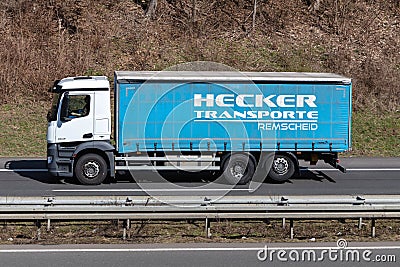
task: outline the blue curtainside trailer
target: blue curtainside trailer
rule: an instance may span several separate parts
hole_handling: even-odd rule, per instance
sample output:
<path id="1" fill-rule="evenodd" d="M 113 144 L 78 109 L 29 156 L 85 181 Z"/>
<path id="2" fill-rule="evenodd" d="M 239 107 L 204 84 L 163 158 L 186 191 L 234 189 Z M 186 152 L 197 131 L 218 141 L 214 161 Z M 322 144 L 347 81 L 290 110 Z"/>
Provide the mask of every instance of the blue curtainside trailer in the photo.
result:
<path id="1" fill-rule="evenodd" d="M 326 75 L 330 78 L 325 80 L 319 75 L 318 79 L 313 80 L 309 78 L 313 74 L 295 73 L 285 73 L 285 80 L 276 80 L 276 74 L 270 73 L 244 74 L 234 77 L 233 72 L 227 81 L 219 80 L 227 73 L 205 73 L 201 76 L 193 75 L 180 80 L 181 74 L 176 74 L 172 81 L 165 80 L 165 76 L 160 77 L 133 73 L 116 72 L 115 85 L 117 111 L 117 144 L 118 152 L 123 153 L 135 152 L 139 150 L 152 151 L 155 147 L 164 151 L 171 151 L 178 147 L 183 151 L 197 150 L 209 151 L 208 142 L 212 142 L 214 151 L 264 151 L 280 151 L 313 151 L 342 152 L 350 149 L 351 95 L 351 81 L 335 75 Z"/>
<path id="2" fill-rule="evenodd" d="M 314 164 L 320 159 L 345 172 L 345 169 L 338 164 L 338 153 L 351 150 L 351 79 L 339 75 L 326 73 L 206 72 L 198 72 L 130 72 L 116 71 L 114 79 L 114 121 L 115 147 L 108 144 L 109 140 L 86 140 L 76 141 L 70 151 L 74 150 L 70 164 L 70 169 L 82 183 L 98 183 L 105 179 L 96 175 L 90 178 L 84 170 L 76 170 L 76 166 L 85 167 L 90 160 L 83 156 L 89 152 L 103 158 L 107 167 L 103 176 L 108 174 L 112 176 L 116 170 L 144 170 L 148 169 L 163 170 L 179 169 L 192 171 L 199 170 L 209 170 L 220 171 L 229 183 L 248 183 L 258 168 L 260 174 L 280 181 L 288 179 L 299 171 L 298 159 L 302 159 Z M 93 82 L 94 77 L 80 78 L 76 82 L 81 84 L 63 88 L 63 82 L 59 83 L 56 91 L 60 94 L 59 112 L 62 113 L 63 99 L 69 98 L 64 94 L 79 91 L 82 98 L 93 93 L 93 119 L 95 131 L 97 122 L 104 126 L 104 120 L 111 121 L 111 118 L 96 118 L 96 105 L 103 105 L 104 100 L 99 99 L 108 96 L 95 93 L 105 91 L 98 89 L 82 89 L 82 82 Z M 61 125 L 72 122 L 68 119 L 63 122 L 63 116 L 59 115 Z M 59 175 L 63 171 L 52 170 Z M 96 164 L 94 171 L 101 169 Z M 71 141 L 62 140 L 64 144 Z M 55 151 L 49 153 L 54 157 Z M 109 109 L 108 103 L 104 108 Z"/>

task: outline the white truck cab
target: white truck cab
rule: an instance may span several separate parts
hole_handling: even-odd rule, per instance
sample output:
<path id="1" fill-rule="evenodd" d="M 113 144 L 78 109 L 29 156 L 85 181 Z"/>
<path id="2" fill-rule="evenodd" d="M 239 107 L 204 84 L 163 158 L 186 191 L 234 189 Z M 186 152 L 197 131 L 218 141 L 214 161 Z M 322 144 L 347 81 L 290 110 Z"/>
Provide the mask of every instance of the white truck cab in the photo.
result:
<path id="1" fill-rule="evenodd" d="M 101 76 L 89 77 L 71 77 L 56 81 L 51 91 L 58 95 L 54 98 L 52 107 L 48 114 L 48 127 L 47 132 L 48 154 L 48 168 L 53 175 L 60 176 L 72 176 L 73 172 L 74 161 L 79 157 L 79 153 L 85 151 L 82 155 L 87 153 L 91 150 L 96 153 L 105 157 L 112 157 L 114 148 L 110 143 L 111 133 L 110 87 L 107 77 Z M 92 165 L 92 171 L 96 171 L 96 166 Z"/>

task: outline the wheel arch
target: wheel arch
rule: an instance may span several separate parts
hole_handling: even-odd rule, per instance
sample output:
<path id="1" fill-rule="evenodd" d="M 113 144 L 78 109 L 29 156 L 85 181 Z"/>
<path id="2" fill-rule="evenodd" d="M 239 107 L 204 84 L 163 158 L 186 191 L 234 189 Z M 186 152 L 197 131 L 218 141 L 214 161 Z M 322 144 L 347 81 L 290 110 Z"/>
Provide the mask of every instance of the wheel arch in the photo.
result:
<path id="1" fill-rule="evenodd" d="M 108 175 L 113 178 L 115 176 L 115 172 L 114 151 L 115 149 L 110 143 L 106 142 L 98 142 L 94 141 L 94 142 L 83 143 L 77 147 L 77 148 L 74 153 L 73 158 L 74 156 L 73 165 L 75 170 L 77 160 L 81 157 L 86 154 L 92 153 L 97 154 L 102 157 L 105 161 L 107 165 L 108 171 Z"/>
<path id="2" fill-rule="evenodd" d="M 258 163 L 255 156 L 252 153 L 248 152 L 236 151 L 232 151 L 230 152 L 224 153 L 224 154 L 221 158 L 220 164 L 221 168 L 223 167 L 227 159 L 229 159 L 231 155 L 236 154 L 243 154 L 247 156 L 252 160 L 255 165 L 259 164 Z"/>

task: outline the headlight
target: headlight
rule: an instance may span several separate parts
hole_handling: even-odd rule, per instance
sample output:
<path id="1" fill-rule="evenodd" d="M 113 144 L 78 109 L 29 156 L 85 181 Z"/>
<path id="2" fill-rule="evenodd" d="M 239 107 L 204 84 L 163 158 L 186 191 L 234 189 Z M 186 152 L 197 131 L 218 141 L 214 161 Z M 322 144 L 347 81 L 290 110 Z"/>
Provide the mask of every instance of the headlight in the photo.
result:
<path id="1" fill-rule="evenodd" d="M 47 159 L 47 163 L 50 164 L 51 164 L 53 160 L 53 156 L 48 156 Z"/>

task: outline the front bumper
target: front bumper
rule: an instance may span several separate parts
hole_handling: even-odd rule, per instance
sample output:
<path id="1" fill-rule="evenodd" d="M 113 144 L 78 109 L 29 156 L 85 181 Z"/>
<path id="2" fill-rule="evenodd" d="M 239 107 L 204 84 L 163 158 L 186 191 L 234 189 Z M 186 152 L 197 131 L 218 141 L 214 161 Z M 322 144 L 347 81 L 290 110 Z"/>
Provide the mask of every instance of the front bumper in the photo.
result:
<path id="1" fill-rule="evenodd" d="M 64 157 L 60 158 L 59 156 L 57 144 L 48 144 L 47 151 L 47 166 L 49 173 L 53 175 L 53 176 L 72 177 L 73 175 L 73 161 L 72 157 Z"/>

